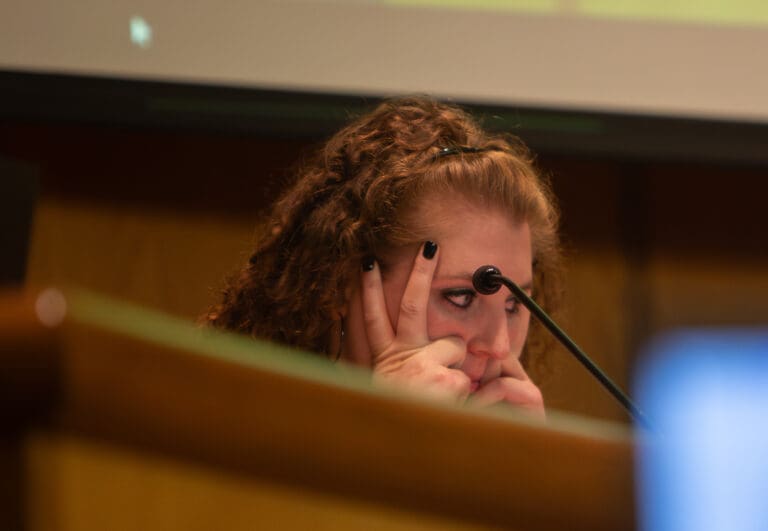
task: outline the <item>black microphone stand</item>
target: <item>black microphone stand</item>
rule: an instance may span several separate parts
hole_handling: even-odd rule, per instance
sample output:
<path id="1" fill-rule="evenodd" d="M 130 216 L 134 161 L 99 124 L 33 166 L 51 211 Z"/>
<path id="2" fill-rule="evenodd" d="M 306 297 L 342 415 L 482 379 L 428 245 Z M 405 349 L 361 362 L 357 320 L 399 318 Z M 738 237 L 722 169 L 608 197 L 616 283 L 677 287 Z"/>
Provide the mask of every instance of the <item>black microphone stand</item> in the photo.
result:
<path id="1" fill-rule="evenodd" d="M 473 285 L 478 294 L 489 295 L 497 292 L 503 284 L 511 291 L 518 300 L 522 304 L 571 352 L 576 358 L 631 415 L 636 420 L 646 428 L 650 427 L 644 414 L 633 402 L 576 344 L 547 314 L 541 307 L 516 284 L 508 278 L 502 275 L 498 268 L 487 264 L 477 269 L 473 275 Z"/>

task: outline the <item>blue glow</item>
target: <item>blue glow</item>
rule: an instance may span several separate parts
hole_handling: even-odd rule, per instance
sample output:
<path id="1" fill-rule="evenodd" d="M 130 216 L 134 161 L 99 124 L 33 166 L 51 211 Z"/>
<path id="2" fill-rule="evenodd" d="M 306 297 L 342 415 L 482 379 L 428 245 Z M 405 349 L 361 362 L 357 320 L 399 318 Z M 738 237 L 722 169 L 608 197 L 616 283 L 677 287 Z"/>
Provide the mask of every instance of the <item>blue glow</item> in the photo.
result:
<path id="1" fill-rule="evenodd" d="M 768 530 L 768 330 L 731 330 L 684 330 L 667 335 L 652 344 L 638 373 L 636 395 L 654 428 L 654 434 L 641 444 L 638 459 L 640 529 L 660 531 Z"/>

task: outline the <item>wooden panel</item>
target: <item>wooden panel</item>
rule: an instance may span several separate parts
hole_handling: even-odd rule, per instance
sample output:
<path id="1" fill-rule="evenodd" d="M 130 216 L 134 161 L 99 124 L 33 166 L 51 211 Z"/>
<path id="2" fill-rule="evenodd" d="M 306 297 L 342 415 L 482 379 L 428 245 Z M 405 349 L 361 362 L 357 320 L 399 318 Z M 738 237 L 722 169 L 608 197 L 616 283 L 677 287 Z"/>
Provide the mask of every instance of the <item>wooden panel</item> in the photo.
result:
<path id="1" fill-rule="evenodd" d="M 568 263 L 566 279 L 567 299 L 566 318 L 561 325 L 577 344 L 623 389 L 629 389 L 630 368 L 628 364 L 630 346 L 626 340 L 627 321 L 631 318 L 631 309 L 627 304 L 626 290 L 629 283 L 629 269 L 623 256 L 616 252 L 592 250 L 571 258 Z M 542 389 L 548 407 L 626 422 L 631 420 L 623 408 L 564 347 L 558 347 L 548 354 L 549 374 L 544 375 Z"/>
<path id="2" fill-rule="evenodd" d="M 371 388 L 367 373 L 243 338 L 204 333 L 172 318 L 82 293 L 68 298 L 69 314 L 62 329 L 61 354 L 51 359 L 50 370 L 56 374 L 57 394 L 46 421 L 46 430 L 90 437 L 239 474 L 368 503 L 375 503 L 463 522 L 527 529 L 632 529 L 634 525 L 632 457 L 628 434 L 619 427 L 551 415 L 548 425 L 541 424 L 517 413 L 478 413 L 414 399 Z"/>
<path id="3" fill-rule="evenodd" d="M 338 496 L 297 486 L 272 482 L 249 475 L 172 458 L 164 455 L 136 451 L 128 447 L 78 437 L 36 432 L 29 435 L 26 446 L 28 531 L 118 531 L 183 529 L 188 531 L 222 529 L 231 531 L 261 529 L 302 530 L 355 530 L 388 531 L 416 529 L 469 531 L 490 528 L 432 515 L 399 509 L 395 507 Z"/>
<path id="4" fill-rule="evenodd" d="M 652 304 L 649 317 L 655 333 L 677 327 L 702 326 L 768 326 L 768 268 L 759 261 L 684 258 L 661 255 L 654 258 L 650 265 L 649 288 Z"/>
<path id="5" fill-rule="evenodd" d="M 201 212 L 174 211 L 156 208 L 139 208 L 88 202 L 51 199 L 42 199 L 38 205 L 33 234 L 28 278 L 31 285 L 68 285 L 81 286 L 185 317 L 192 321 L 217 299 L 224 278 L 247 260 L 256 225 L 255 216 L 221 217 Z"/>

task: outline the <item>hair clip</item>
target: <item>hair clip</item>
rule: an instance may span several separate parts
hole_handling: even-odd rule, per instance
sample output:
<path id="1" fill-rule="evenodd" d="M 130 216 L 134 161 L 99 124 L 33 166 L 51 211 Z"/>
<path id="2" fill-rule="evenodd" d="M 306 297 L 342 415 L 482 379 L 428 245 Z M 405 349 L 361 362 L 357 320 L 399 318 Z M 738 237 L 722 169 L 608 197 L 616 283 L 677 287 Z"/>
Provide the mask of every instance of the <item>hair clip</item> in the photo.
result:
<path id="1" fill-rule="evenodd" d="M 436 160 L 443 157 L 448 156 L 454 155 L 462 153 L 479 153 L 487 150 L 486 149 L 477 147 L 469 146 L 455 146 L 451 147 L 443 147 L 434 155 L 433 160 Z"/>

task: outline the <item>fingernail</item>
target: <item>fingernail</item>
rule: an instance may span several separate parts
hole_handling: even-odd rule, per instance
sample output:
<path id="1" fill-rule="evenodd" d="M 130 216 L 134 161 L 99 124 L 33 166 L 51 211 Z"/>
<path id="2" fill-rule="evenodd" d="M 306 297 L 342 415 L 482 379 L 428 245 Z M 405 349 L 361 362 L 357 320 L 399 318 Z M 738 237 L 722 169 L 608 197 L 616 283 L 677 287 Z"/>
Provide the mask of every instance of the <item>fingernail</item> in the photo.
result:
<path id="1" fill-rule="evenodd" d="M 372 255 L 367 257 L 362 258 L 362 269 L 364 272 L 368 272 L 372 270 L 373 270 L 375 263 L 375 259 Z"/>
<path id="2" fill-rule="evenodd" d="M 426 241 L 424 245 L 423 252 L 423 256 L 427 259 L 432 259 L 435 255 L 437 251 L 437 244 L 431 241 Z"/>

